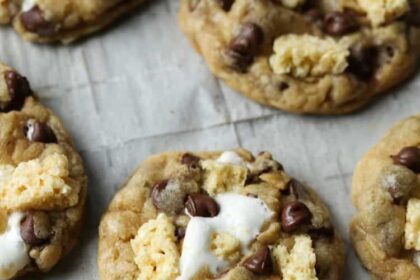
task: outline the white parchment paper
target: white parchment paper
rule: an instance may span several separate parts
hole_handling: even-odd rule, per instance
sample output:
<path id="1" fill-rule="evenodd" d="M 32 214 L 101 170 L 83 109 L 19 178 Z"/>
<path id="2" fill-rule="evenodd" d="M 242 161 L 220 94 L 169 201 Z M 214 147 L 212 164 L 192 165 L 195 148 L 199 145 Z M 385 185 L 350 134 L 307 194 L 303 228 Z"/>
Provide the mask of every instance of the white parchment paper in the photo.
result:
<path id="1" fill-rule="evenodd" d="M 349 246 L 348 225 L 354 212 L 350 201 L 351 175 L 356 163 L 369 148 L 378 141 L 390 126 L 401 119 L 420 112 L 420 76 L 361 112 L 351 115 L 339 117 L 308 117 L 296 116 L 260 106 L 235 93 L 212 76 L 204 62 L 191 48 L 177 27 L 176 20 L 178 0 L 156 0 L 112 28 L 78 44 L 69 46 L 42 46 L 24 42 L 10 28 L 0 28 L 0 59 L 26 75 L 44 103 L 55 111 L 66 124 L 84 158 L 90 179 L 87 218 L 80 245 L 48 275 L 32 275 L 25 279 L 98 279 L 96 260 L 97 240 L 97 229 L 101 215 L 119 186 L 146 156 L 168 150 L 200 150 L 227 149 L 241 146 L 254 152 L 269 150 L 281 161 L 289 173 L 313 186 L 329 206 L 336 224 L 347 243 L 346 279 L 369 279 Z"/>

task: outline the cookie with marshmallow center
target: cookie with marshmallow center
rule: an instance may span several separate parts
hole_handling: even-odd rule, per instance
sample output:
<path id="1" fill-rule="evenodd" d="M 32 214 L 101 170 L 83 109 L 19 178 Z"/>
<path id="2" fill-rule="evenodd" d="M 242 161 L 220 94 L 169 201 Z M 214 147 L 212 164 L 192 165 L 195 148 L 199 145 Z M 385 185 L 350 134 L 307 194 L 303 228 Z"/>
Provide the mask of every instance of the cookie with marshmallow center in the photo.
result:
<path id="1" fill-rule="evenodd" d="M 80 231 L 83 211 L 86 198 L 87 182 L 82 161 L 61 121 L 49 110 L 37 101 L 27 79 L 8 66 L 0 64 L 0 227 L 0 280 L 14 279 L 33 271 L 48 272 L 75 246 Z"/>
<path id="2" fill-rule="evenodd" d="M 202 279 L 281 279 L 285 280 L 300 279 L 340 279 L 344 261 L 344 247 L 339 234 L 334 228 L 328 210 L 312 189 L 288 175 L 280 163 L 274 160 L 269 152 L 263 152 L 255 156 L 243 149 L 221 152 L 168 152 L 147 158 L 115 196 L 100 223 L 99 236 L 98 263 L 101 279 L 106 280 L 127 278 L 143 280 L 154 279 L 179 280 Z"/>

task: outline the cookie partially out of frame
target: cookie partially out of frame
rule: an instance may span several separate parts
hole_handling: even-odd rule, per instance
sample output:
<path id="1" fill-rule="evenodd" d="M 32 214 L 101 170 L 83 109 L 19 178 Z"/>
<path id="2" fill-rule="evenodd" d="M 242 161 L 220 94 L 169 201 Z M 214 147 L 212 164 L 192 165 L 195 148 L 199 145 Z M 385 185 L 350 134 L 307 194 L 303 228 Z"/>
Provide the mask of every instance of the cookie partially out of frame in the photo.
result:
<path id="1" fill-rule="evenodd" d="M 260 103 L 295 113 L 326 114 L 341 114 L 353 111 L 363 106 L 373 98 L 398 85 L 413 73 L 419 60 L 420 48 L 420 0 L 414 0 L 227 0 L 181 0 L 179 23 L 183 31 L 194 47 L 204 58 L 213 73 L 238 92 Z"/>
<path id="2" fill-rule="evenodd" d="M 26 39 L 31 41 L 44 43 L 49 42 L 56 42 L 69 43 L 79 39 L 100 30 L 110 24 L 123 15 L 128 13 L 147 0 L 58 0 L 0 0 L 0 23 L 7 24 L 12 24 L 18 33 Z"/>
<path id="3" fill-rule="evenodd" d="M 49 271 L 63 257 L 72 249 L 76 242 L 81 226 L 82 217 L 86 196 L 87 182 L 81 158 L 75 149 L 71 139 L 58 118 L 49 110 L 37 102 L 27 80 L 14 70 L 0 63 L 0 252 L 0 280 L 13 279 L 32 271 Z"/>
<path id="4" fill-rule="evenodd" d="M 375 279 L 394 280 L 400 279 L 409 280 L 420 279 L 420 114 L 403 121 L 390 130 L 387 135 L 364 156 L 357 166 L 353 177 L 352 200 L 358 211 L 352 222 L 350 232 L 353 243 L 361 261 Z"/>
<path id="5" fill-rule="evenodd" d="M 342 240 L 332 224 L 328 210 L 313 190 L 287 175 L 280 164 L 265 151 L 255 157 L 247 151 L 239 149 L 234 151 L 189 153 L 170 152 L 152 156 L 145 160 L 114 198 L 100 223 L 98 262 L 101 280 L 120 279 L 156 280 L 195 279 L 242 279 L 300 280 L 321 279 L 340 279 L 344 260 L 344 252 Z"/>

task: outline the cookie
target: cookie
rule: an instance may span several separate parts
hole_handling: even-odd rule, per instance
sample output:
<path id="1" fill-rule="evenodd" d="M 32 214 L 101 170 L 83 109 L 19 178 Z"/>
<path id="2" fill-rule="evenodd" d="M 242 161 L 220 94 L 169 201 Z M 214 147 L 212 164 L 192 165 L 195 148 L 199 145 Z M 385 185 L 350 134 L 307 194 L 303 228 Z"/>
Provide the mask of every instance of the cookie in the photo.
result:
<path id="1" fill-rule="evenodd" d="M 326 114 L 341 114 L 351 112 L 363 106 L 373 98 L 400 84 L 412 74 L 416 67 L 420 53 L 420 0 L 341 0 L 310 0 L 181 0 L 179 15 L 179 25 L 197 52 L 202 55 L 213 73 L 236 91 L 262 104 L 295 113 Z"/>
<path id="2" fill-rule="evenodd" d="M 90 1 L 80 0 L 62 0 L 58 1 L 50 0 L 0 0 L 0 24 L 12 24 L 18 33 L 24 38 L 28 40 L 41 43 L 54 42 L 69 43 L 98 31 L 109 25 L 122 16 L 130 12 L 147 0 L 94 0 Z"/>
<path id="3" fill-rule="evenodd" d="M 405 279 L 409 280 L 420 279 L 420 115 L 405 120 L 391 129 L 387 135 L 363 157 L 357 166 L 353 177 L 352 200 L 358 211 L 351 224 L 350 232 L 353 244 L 360 259 L 375 279 Z"/>
<path id="4" fill-rule="evenodd" d="M 28 81 L 14 70 L 0 63 L 0 205 L 0 279 L 5 280 L 15 278 L 31 271 L 40 271 L 45 272 L 53 268 L 56 263 L 72 249 L 76 242 L 80 230 L 83 211 L 86 198 L 87 181 L 81 158 L 75 149 L 71 139 L 58 118 L 49 110 L 36 101 Z"/>
<path id="5" fill-rule="evenodd" d="M 190 153 L 170 152 L 148 157 L 113 199 L 100 224 L 98 262 L 101 279 L 166 279 L 230 279 L 281 279 L 285 280 L 300 279 L 339 279 L 343 267 L 344 257 L 343 244 L 338 232 L 334 229 L 328 210 L 314 191 L 285 173 L 282 166 L 267 152 L 262 152 L 255 157 L 248 151 L 238 149 L 234 151 Z"/>

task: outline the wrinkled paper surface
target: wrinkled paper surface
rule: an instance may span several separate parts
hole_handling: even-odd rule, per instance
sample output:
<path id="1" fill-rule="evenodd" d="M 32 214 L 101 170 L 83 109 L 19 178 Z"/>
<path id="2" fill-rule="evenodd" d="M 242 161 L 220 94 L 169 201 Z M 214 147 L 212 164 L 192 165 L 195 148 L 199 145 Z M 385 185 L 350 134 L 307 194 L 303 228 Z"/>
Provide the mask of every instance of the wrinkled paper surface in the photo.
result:
<path id="1" fill-rule="evenodd" d="M 96 260 L 97 240 L 97 230 L 100 218 L 115 192 L 144 158 L 151 154 L 169 150 L 202 150 L 225 149 L 241 146 L 254 152 L 270 150 L 291 175 L 307 183 L 316 189 L 330 208 L 335 222 L 347 242 L 346 279 L 369 279 L 349 246 L 348 225 L 354 212 L 350 199 L 351 175 L 356 163 L 369 148 L 379 140 L 389 127 L 401 119 L 420 112 L 420 76 L 366 109 L 352 115 L 337 117 L 319 117 L 297 116 L 260 106 L 235 93 L 212 76 L 202 59 L 195 53 L 177 27 L 176 20 L 178 1 L 170 0 L 160 0 L 147 5 L 110 29 L 74 45 L 66 46 L 41 46 L 22 41 L 9 27 L 0 28 L 0 59 L 27 76 L 43 103 L 51 108 L 60 116 L 71 133 L 83 157 L 90 178 L 87 217 L 80 244 L 47 276 L 32 275 L 24 279 L 98 279 Z"/>

